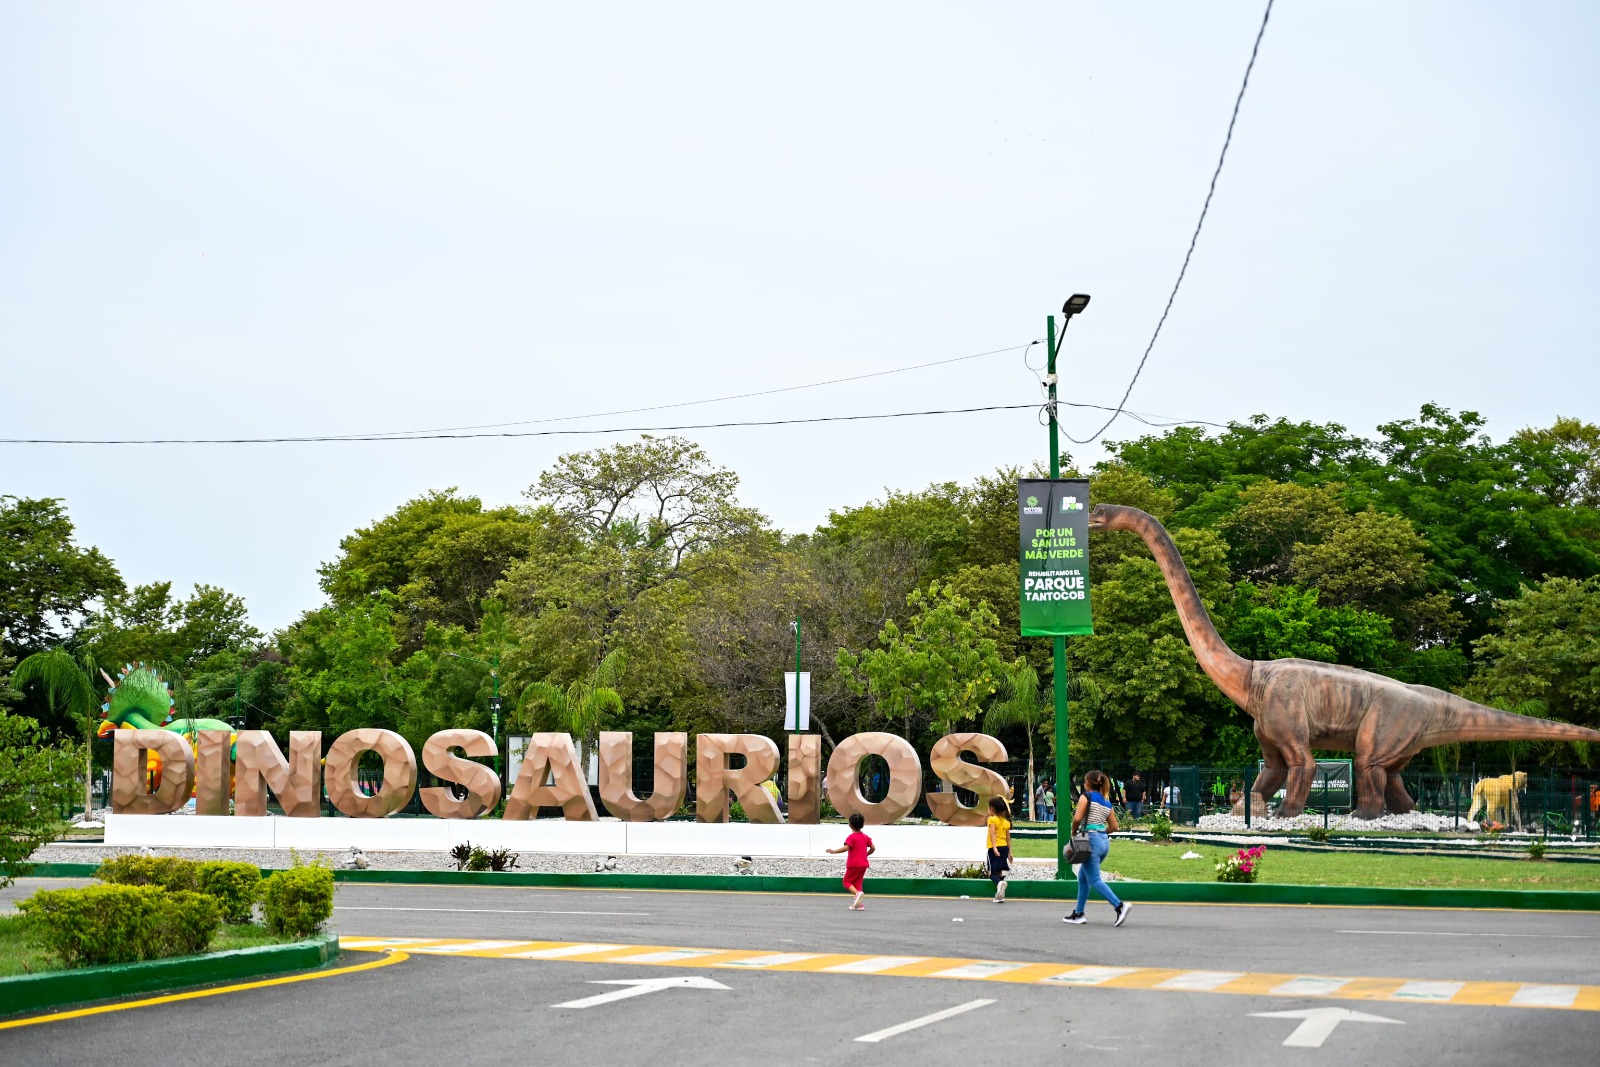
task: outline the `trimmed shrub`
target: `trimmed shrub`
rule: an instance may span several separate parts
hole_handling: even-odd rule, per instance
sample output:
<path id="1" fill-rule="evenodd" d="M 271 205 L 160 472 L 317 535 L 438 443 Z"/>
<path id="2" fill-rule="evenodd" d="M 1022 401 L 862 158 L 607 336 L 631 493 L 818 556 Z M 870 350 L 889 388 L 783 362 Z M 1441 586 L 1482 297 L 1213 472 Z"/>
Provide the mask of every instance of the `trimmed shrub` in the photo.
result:
<path id="1" fill-rule="evenodd" d="M 334 881 L 331 869 L 320 864 L 302 865 L 296 856 L 294 866 L 274 874 L 263 881 L 261 888 L 264 921 L 272 932 L 281 936 L 307 937 L 316 932 L 331 915 L 333 905 Z"/>
<path id="2" fill-rule="evenodd" d="M 94 877 L 103 882 L 126 885 L 153 885 L 172 891 L 196 890 L 200 864 L 195 861 L 172 857 L 136 855 L 122 855 L 102 862 Z"/>
<path id="3" fill-rule="evenodd" d="M 222 909 L 216 899 L 203 893 L 181 890 L 162 894 L 158 899 L 155 926 L 146 958 L 162 958 L 200 953 L 207 949 L 222 920 Z"/>
<path id="4" fill-rule="evenodd" d="M 198 891 L 214 899 L 220 908 L 222 919 L 231 924 L 247 923 L 251 919 L 255 902 L 260 894 L 261 872 L 255 865 L 241 862 L 219 861 L 199 863 L 196 882 Z"/>
<path id="5" fill-rule="evenodd" d="M 158 913 L 167 894 L 160 887 L 106 884 L 73 889 L 41 890 L 17 905 L 49 950 L 68 966 L 133 962 L 147 957 L 159 924 Z"/>

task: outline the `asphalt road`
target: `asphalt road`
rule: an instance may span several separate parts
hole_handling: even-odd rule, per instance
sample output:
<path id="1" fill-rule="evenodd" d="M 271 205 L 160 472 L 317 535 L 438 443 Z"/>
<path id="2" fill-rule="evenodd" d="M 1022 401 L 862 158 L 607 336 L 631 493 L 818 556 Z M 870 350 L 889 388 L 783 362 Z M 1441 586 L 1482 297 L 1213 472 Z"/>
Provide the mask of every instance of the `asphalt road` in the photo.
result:
<path id="1" fill-rule="evenodd" d="M 1214 1064 L 1254 1056 L 1346 1063 L 1460 1063 L 1509 1058 L 1542 1064 L 1593 1063 L 1600 1011 L 1349 999 L 1365 978 L 1399 978 L 1458 984 L 1506 999 L 1519 982 L 1561 987 L 1600 985 L 1600 920 L 1588 914 L 1136 905 L 1126 926 L 1113 929 L 1109 907 L 1091 903 L 1089 926 L 1066 926 L 1059 904 L 1016 901 L 870 898 L 866 912 L 849 912 L 840 897 L 340 885 L 333 925 L 347 938 L 423 939 L 404 961 L 378 969 L 0 1031 L 0 1063 L 166 1064 L 219 1058 L 231 1064 L 485 1064 L 535 1061 L 637 1064 L 765 1062 L 984 1063 L 1091 1055 L 1102 1061 Z M 1144 969 L 1119 981 L 1194 972 L 1267 973 L 1350 977 L 1346 999 L 1053 984 L 1019 978 L 1076 966 Z M 662 947 L 771 953 L 747 965 L 646 956 L 653 964 L 434 953 L 523 951 L 522 942 L 583 942 L 619 955 L 653 954 Z M 1394 1022 L 1343 1021 L 1314 1048 L 1282 1045 L 1306 1020 L 1255 1014 L 1341 1008 Z M 582 1007 L 560 1005 L 637 988 L 610 983 L 705 978 L 728 988 L 670 988 Z M 879 967 L 859 957 L 933 958 L 927 976 L 840 972 L 826 967 Z M 972 960 L 1036 966 L 981 980 L 952 980 L 932 973 Z M 963 1011 L 869 1042 L 857 1040 L 955 1008 Z M 346 965 L 380 958 L 369 952 L 346 952 Z M 0 902 L 32 891 L 24 885 L 0 895 Z M 772 962 L 810 970 L 766 970 Z"/>

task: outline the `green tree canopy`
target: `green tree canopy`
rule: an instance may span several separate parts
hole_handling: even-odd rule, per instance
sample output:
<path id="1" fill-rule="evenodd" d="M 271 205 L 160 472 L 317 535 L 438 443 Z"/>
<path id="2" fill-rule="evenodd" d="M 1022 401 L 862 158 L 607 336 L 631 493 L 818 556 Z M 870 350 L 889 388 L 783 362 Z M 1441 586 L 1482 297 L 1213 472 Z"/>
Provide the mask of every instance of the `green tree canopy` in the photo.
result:
<path id="1" fill-rule="evenodd" d="M 97 600 L 123 590 L 123 582 L 115 566 L 96 547 L 82 548 L 74 542 L 75 528 L 59 498 L 32 499 L 0 494 L 0 648 L 25 655 L 66 641 L 80 617 L 90 610 Z"/>

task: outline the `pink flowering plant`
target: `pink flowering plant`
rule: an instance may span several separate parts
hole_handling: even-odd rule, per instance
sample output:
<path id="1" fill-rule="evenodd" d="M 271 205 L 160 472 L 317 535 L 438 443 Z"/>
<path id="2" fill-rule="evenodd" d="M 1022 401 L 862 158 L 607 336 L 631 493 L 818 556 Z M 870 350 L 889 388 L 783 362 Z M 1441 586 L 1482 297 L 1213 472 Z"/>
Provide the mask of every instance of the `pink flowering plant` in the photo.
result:
<path id="1" fill-rule="evenodd" d="M 1257 881 L 1265 850 L 1265 846 L 1255 846 L 1247 849 L 1242 849 L 1215 865 L 1218 881 L 1233 883 L 1253 883 Z"/>

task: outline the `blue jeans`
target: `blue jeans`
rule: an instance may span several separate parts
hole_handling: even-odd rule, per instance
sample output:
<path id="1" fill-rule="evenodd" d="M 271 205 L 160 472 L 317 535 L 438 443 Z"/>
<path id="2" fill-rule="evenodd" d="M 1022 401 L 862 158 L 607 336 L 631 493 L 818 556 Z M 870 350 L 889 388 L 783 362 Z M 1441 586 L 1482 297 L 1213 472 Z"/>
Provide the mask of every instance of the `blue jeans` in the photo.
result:
<path id="1" fill-rule="evenodd" d="M 1130 814 L 1133 818 L 1137 818 L 1141 817 L 1144 805 L 1144 801 L 1131 801 L 1128 806 Z"/>
<path id="2" fill-rule="evenodd" d="M 1122 903 L 1102 878 L 1101 864 L 1109 850 L 1109 838 L 1105 832 L 1092 831 L 1088 834 L 1091 857 L 1079 866 L 1077 905 L 1075 911 L 1080 914 L 1084 912 L 1091 887 L 1115 908 L 1120 910 Z"/>

